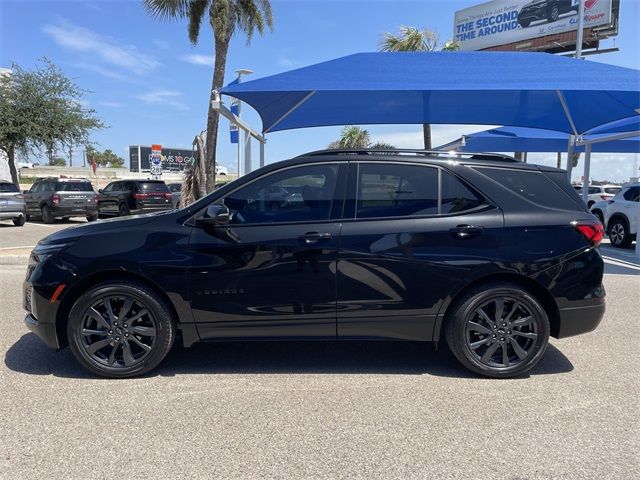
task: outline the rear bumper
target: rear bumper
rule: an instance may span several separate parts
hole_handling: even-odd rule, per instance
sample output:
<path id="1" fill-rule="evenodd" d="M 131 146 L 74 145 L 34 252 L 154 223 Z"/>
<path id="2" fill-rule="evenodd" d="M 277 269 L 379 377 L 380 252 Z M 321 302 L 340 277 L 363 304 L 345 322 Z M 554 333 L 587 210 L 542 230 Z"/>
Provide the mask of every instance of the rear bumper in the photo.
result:
<path id="1" fill-rule="evenodd" d="M 99 212 L 97 206 L 83 207 L 54 206 L 50 208 L 52 215 L 56 217 L 63 217 L 70 216 L 68 217 L 79 216 L 95 215 Z"/>
<path id="2" fill-rule="evenodd" d="M 49 348 L 60 349 L 58 341 L 55 324 L 38 322 L 38 321 L 30 312 L 24 317 L 24 322 L 28 329 L 37 335 Z"/>
<path id="3" fill-rule="evenodd" d="M 597 328 L 603 317 L 605 312 L 605 301 L 596 305 L 575 307 L 562 309 L 559 311 L 560 317 L 559 329 L 555 338 L 564 338 L 590 332 Z"/>
<path id="4" fill-rule="evenodd" d="M 24 210 L 6 211 L 4 210 L 0 211 L 0 219 L 11 219 L 21 217 L 26 215 L 26 211 L 23 209 Z"/>

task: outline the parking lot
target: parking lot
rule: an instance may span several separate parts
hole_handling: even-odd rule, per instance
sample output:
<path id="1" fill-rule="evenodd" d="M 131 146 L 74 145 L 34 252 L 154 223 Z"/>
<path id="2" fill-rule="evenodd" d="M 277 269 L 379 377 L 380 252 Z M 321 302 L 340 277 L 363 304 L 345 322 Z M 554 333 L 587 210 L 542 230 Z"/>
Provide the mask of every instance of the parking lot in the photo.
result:
<path id="1" fill-rule="evenodd" d="M 277 343 L 209 344 L 172 352 L 164 363 L 146 378 L 113 381 L 92 377 L 76 363 L 68 349 L 54 353 L 22 325 L 21 288 L 25 265 L 0 265 L 0 303 L 2 318 L 0 382 L 0 477 L 5 478 L 154 478 L 228 477 L 243 478 L 509 478 L 640 478 L 640 423 L 637 415 L 640 360 L 637 298 L 640 291 L 640 272 L 631 250 L 620 251 L 605 245 L 602 250 L 607 258 L 607 314 L 596 332 L 563 340 L 553 340 L 542 362 L 525 378 L 504 381 L 478 378 L 459 366 L 443 345 L 438 351 L 427 345 L 400 343 L 345 344 L 325 343 Z M 0 227 L 2 248 L 26 246 L 65 224 L 46 226 L 35 223 L 22 228 Z"/>

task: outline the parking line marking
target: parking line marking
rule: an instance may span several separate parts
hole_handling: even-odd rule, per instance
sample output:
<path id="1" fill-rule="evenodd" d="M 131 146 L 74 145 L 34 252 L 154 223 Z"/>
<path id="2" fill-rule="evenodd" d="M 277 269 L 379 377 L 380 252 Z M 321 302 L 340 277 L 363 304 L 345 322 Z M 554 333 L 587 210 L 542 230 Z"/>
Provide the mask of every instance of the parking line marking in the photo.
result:
<path id="1" fill-rule="evenodd" d="M 620 262 L 610 259 L 605 258 L 605 263 L 616 266 L 630 269 L 640 271 L 640 266 L 636 265 L 632 265 Z"/>

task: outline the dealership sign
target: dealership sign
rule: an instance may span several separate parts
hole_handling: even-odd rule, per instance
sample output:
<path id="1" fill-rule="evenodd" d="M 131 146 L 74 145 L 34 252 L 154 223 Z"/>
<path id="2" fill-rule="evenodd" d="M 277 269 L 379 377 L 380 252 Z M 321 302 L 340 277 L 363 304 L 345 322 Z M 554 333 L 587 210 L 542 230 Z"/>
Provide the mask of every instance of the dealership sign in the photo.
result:
<path id="1" fill-rule="evenodd" d="M 578 0 L 496 0 L 455 12 L 454 38 L 460 45 L 462 51 L 473 51 L 576 30 L 578 23 Z M 610 24 L 612 20 L 612 0 L 584 0 L 584 27 L 588 28 Z"/>

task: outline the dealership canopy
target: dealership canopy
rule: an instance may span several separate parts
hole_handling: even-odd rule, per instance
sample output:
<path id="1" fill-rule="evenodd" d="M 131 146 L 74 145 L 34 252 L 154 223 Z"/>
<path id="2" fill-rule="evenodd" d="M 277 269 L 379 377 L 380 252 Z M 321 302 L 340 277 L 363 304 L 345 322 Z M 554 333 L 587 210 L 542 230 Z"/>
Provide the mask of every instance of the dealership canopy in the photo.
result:
<path id="1" fill-rule="evenodd" d="M 621 67 L 541 53 L 501 52 L 418 52 L 379 53 L 356 54 L 252 81 L 225 86 L 220 93 L 235 97 L 251 105 L 261 116 L 264 132 L 319 126 L 355 124 L 486 124 L 543 128 L 581 135 L 596 126 L 636 115 L 640 112 L 640 71 Z"/>
<path id="2" fill-rule="evenodd" d="M 501 127 L 466 135 L 455 141 L 439 147 L 440 150 L 455 150 L 465 152 L 561 152 L 566 151 L 569 139 L 569 134 L 554 131 L 522 127 Z M 611 153 L 640 153 L 640 136 L 634 138 L 606 141 L 594 143 L 592 147 L 592 152 Z M 605 139 L 604 135 L 588 135 L 583 138 L 587 140 Z M 576 146 L 574 152 L 584 152 L 584 146 Z"/>

